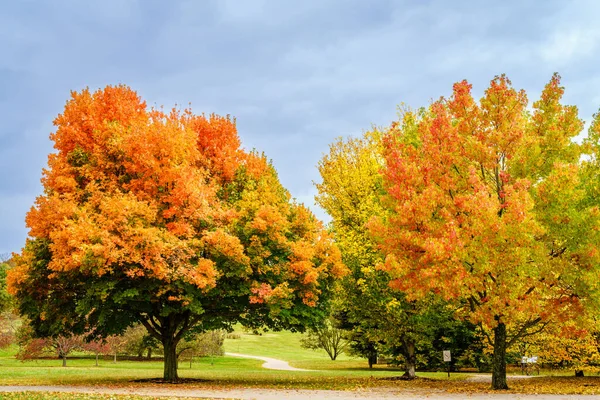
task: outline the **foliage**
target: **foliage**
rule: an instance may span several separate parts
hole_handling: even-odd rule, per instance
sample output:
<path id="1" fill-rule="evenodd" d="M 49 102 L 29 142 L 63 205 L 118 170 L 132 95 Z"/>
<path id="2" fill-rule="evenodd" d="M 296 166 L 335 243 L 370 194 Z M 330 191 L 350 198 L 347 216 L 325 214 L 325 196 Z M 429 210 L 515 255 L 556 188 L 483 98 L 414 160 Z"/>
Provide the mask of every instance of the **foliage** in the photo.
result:
<path id="1" fill-rule="evenodd" d="M 53 354 L 62 360 L 62 366 L 66 368 L 68 355 L 74 351 L 84 349 L 84 343 L 83 336 L 77 335 L 60 335 L 50 338 L 36 338 L 30 324 L 22 324 L 18 329 L 16 334 L 17 342 L 19 346 L 19 351 L 16 356 L 21 360 L 32 360 L 49 354 Z"/>
<path id="2" fill-rule="evenodd" d="M 65 332 L 100 337 L 123 333 L 126 328 L 140 322 L 164 347 L 166 380 L 177 381 L 176 346 L 186 333 L 229 328 L 236 322 L 255 328 L 260 327 L 303 329 L 307 323 L 325 314 L 331 284 L 345 272 L 338 251 L 322 226 L 305 207 L 292 201 L 264 156 L 241 150 L 234 120 L 214 115 L 195 115 L 189 110 L 148 109 L 138 95 L 126 86 L 109 87 L 95 92 L 74 92 L 63 113 L 55 119 L 56 132 L 51 135 L 57 153 L 50 154 L 42 181 L 45 190 L 27 216 L 29 239 L 8 275 L 9 285 L 18 300 L 21 314 L 28 316 L 37 336 L 52 337 Z"/>
<path id="3" fill-rule="evenodd" d="M 300 342 L 302 347 L 315 350 L 321 349 L 325 350 L 331 360 L 336 360 L 338 356 L 343 353 L 348 345 L 348 342 L 345 336 L 346 332 L 334 325 L 336 322 L 331 319 L 326 320 L 323 325 L 309 328 Z"/>
<path id="4" fill-rule="evenodd" d="M 6 280 L 7 272 L 10 268 L 10 262 L 0 262 L 0 314 L 12 308 L 12 296 L 8 293 Z"/>
<path id="5" fill-rule="evenodd" d="M 525 338 L 519 342 L 517 347 L 521 357 L 529 357 L 536 356 L 538 359 L 538 365 L 543 365 L 554 369 L 558 369 L 597 371 L 600 364 L 600 338 L 598 333 L 578 328 L 576 322 L 571 321 L 561 326 L 551 325 L 543 332 L 535 336 Z M 571 330 L 581 330 L 582 332 L 575 336 L 570 333 Z M 586 326 L 593 326 L 593 322 L 589 322 Z"/>
<path id="6" fill-rule="evenodd" d="M 7 347 L 16 342 L 16 332 L 19 327 L 21 322 L 17 315 L 9 311 L 0 314 L 0 349 Z"/>
<path id="7" fill-rule="evenodd" d="M 489 346 L 484 342 L 484 338 L 478 328 L 468 322 L 453 319 L 448 314 L 444 315 L 444 310 L 440 310 L 437 322 L 433 316 L 428 319 L 434 326 L 427 340 L 421 340 L 417 352 L 417 367 L 423 370 L 447 370 L 448 364 L 443 359 L 442 354 L 444 350 L 451 350 L 451 356 L 450 369 L 455 372 L 463 368 L 475 368 L 482 373 L 490 370 L 491 364 L 487 350 Z M 435 312 L 435 308 L 430 311 Z"/>
<path id="8" fill-rule="evenodd" d="M 441 316 L 452 318 L 443 305 L 433 297 L 423 301 L 410 300 L 402 293 L 390 288 L 390 276 L 375 267 L 384 260 L 384 254 L 379 249 L 368 229 L 370 221 L 377 216 L 383 218 L 386 211 L 381 199 L 385 193 L 382 175 L 380 171 L 384 164 L 382 134 L 379 130 L 373 129 L 359 138 L 339 139 L 330 146 L 329 153 L 324 156 L 318 166 L 323 181 L 316 185 L 319 193 L 315 200 L 332 216 L 331 228 L 342 255 L 343 260 L 352 272 L 342 280 L 340 293 L 334 312 L 343 328 L 349 330 L 350 345 L 353 353 L 367 357 L 371 367 L 378 355 L 384 354 L 402 359 L 406 366 L 406 377 L 415 378 L 416 357 L 417 349 L 432 341 L 436 324 L 446 324 Z"/>
<path id="9" fill-rule="evenodd" d="M 156 338 L 149 334 L 142 324 L 127 328 L 127 329 L 121 337 L 121 344 L 119 350 L 129 355 L 134 355 L 141 359 L 145 353 L 147 358 L 150 359 L 153 353 L 161 352 L 160 343 Z"/>
<path id="10" fill-rule="evenodd" d="M 179 345 L 177 350 L 179 359 L 184 358 L 189 358 L 191 366 L 194 357 L 211 357 L 224 355 L 224 351 L 223 346 L 226 335 L 226 331 L 222 330 L 211 330 L 213 331 L 204 332 L 200 334 L 195 334 L 184 339 Z"/>
<path id="11" fill-rule="evenodd" d="M 559 103 L 564 91 L 556 74 L 546 86 L 531 113 L 527 109 L 527 98 L 524 92 L 513 89 L 505 75 L 495 78 L 478 105 L 471 95 L 471 85 L 465 81 L 455 84 L 451 98 L 437 101 L 420 113 L 406 112 L 399 121 L 393 123 L 385 140 L 385 180 L 387 213 L 372 227 L 386 255 L 384 268 L 393 279 L 392 285 L 416 300 L 435 292 L 447 299 L 465 301 L 463 316 L 489 334 L 494 347 L 494 388 L 507 388 L 505 351 L 519 339 L 540 331 L 551 321 L 558 323 L 579 318 L 585 308 L 597 309 L 598 291 L 597 268 L 600 264 L 598 207 L 588 203 L 579 163 L 581 148 L 570 139 L 579 134 L 583 126 L 577 115 L 577 108 Z"/>
<path id="12" fill-rule="evenodd" d="M 81 346 L 81 350 L 91 353 L 95 355 L 95 366 L 99 366 L 99 355 L 105 355 L 109 354 L 112 350 L 110 344 L 106 341 L 91 341 L 89 342 L 83 342 Z"/>

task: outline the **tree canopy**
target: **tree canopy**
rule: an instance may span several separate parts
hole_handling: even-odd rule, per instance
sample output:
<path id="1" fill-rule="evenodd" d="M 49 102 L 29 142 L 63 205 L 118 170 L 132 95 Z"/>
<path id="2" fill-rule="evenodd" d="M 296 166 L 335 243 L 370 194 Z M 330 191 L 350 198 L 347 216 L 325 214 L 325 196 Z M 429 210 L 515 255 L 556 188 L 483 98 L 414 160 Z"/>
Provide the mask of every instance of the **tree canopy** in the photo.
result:
<path id="1" fill-rule="evenodd" d="M 369 222 L 376 217 L 381 217 L 387 212 L 381 200 L 385 192 L 381 170 L 384 165 L 382 133 L 379 129 L 372 129 L 359 138 L 338 139 L 330 145 L 329 153 L 324 156 L 318 166 L 322 181 L 316 185 L 319 192 L 317 202 L 332 216 L 331 229 L 345 264 L 349 267 L 350 272 L 342 281 L 342 290 L 335 304 L 335 311 L 342 326 L 350 331 L 349 338 L 354 351 L 372 359 L 379 353 L 393 356 L 402 355 L 406 369 L 405 378 L 415 378 L 417 349 L 423 342 L 432 340 L 430 336 L 448 320 L 451 313 L 435 298 L 408 301 L 403 293 L 389 287 L 390 276 L 376 267 L 385 259 L 369 230 Z"/>
<path id="2" fill-rule="evenodd" d="M 583 149 L 572 140 L 584 128 L 575 107 L 561 104 L 563 92 L 559 76 L 555 75 L 545 87 L 540 98 L 529 111 L 525 92 L 515 90 L 505 76 L 495 77 L 479 103 L 473 99 L 470 84 L 465 81 L 455 84 L 451 98 L 437 101 L 420 112 L 405 112 L 399 122 L 393 123 L 384 141 L 385 166 L 383 173 L 387 195 L 384 202 L 388 211 L 372 228 L 386 257 L 384 268 L 393 279 L 392 285 L 412 298 L 421 298 L 433 292 L 447 299 L 464 301 L 463 316 L 489 332 L 494 349 L 493 388 L 506 388 L 505 350 L 520 338 L 539 331 L 549 324 L 558 324 L 579 317 L 586 308 L 597 310 L 598 292 L 598 268 L 600 264 L 599 211 L 597 203 L 590 202 L 580 158 Z"/>
<path id="3" fill-rule="evenodd" d="M 109 86 L 102 90 L 75 92 L 53 124 L 58 128 L 51 136 L 56 152 L 50 155 L 42 180 L 44 191 L 27 215 L 29 238 L 8 277 L 9 287 L 38 336 L 54 336 L 67 332 L 100 338 L 119 333 L 139 321 L 165 348 L 165 380 L 177 381 L 176 346 L 187 332 L 226 328 L 238 322 L 253 328 L 264 327 L 302 330 L 307 323 L 324 315 L 333 281 L 344 274 L 339 252 L 322 225 L 306 207 L 294 201 L 280 183 L 274 169 L 263 155 L 242 150 L 234 121 L 230 117 L 196 115 L 190 110 L 149 109 L 136 92 L 125 86 Z"/>

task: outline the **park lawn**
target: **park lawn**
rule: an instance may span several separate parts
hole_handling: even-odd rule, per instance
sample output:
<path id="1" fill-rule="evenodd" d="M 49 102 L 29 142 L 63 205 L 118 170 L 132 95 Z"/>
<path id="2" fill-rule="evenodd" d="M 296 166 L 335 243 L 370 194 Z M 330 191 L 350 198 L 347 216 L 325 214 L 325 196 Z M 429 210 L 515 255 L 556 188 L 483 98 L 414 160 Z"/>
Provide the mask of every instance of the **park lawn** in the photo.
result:
<path id="1" fill-rule="evenodd" d="M 365 360 L 342 356 L 337 361 L 331 361 L 325 352 L 304 349 L 299 346 L 300 334 L 288 332 L 267 333 L 260 336 L 240 332 L 240 339 L 226 339 L 225 350 L 229 352 L 272 357 L 288 361 L 294 366 L 310 369 L 313 371 L 278 371 L 264 369 L 260 360 L 231 357 L 220 357 L 195 359 L 190 369 L 189 361 L 182 361 L 179 366 L 179 376 L 184 379 L 193 379 L 173 386 L 211 389 L 231 387 L 253 387 L 295 389 L 333 389 L 348 390 L 378 387 L 392 387 L 398 389 L 427 389 L 470 393 L 490 391 L 488 383 L 469 382 L 464 379 L 471 374 L 463 373 L 452 373 L 449 380 L 445 372 L 418 372 L 419 379 L 412 381 L 397 380 L 404 371 L 384 366 L 369 369 Z M 162 377 L 163 361 L 118 361 L 115 365 L 110 357 L 100 360 L 100 365 L 96 368 L 94 356 L 70 358 L 67 367 L 62 367 L 60 359 L 44 359 L 22 362 L 14 358 L 16 347 L 0 351 L 0 385 L 95 385 L 109 387 L 130 387 L 155 385 L 166 386 L 153 380 Z M 560 376 L 544 376 L 524 380 L 508 381 L 513 393 L 557 393 L 566 394 L 577 393 L 600 394 L 600 377 L 579 378 Z M 58 397 L 36 397 L 63 399 L 79 398 L 88 399 L 100 399 L 109 397 L 89 397 L 76 394 L 80 397 L 69 397 L 65 394 L 47 393 L 43 395 Z M 0 393 L 0 399 L 37 398 L 23 394 L 24 398 Z M 142 400 L 148 397 L 126 397 L 114 396 L 115 399 Z"/>
<path id="2" fill-rule="evenodd" d="M 268 357 L 274 358 L 286 361 L 292 366 L 297 368 L 319 370 L 346 369 L 365 369 L 369 366 L 365 359 L 350 357 L 345 354 L 340 355 L 333 362 L 324 350 L 314 350 L 302 348 L 300 344 L 301 333 L 285 331 L 275 332 L 264 332 L 259 335 L 246 332 L 238 328 L 233 332 L 233 336 L 240 336 L 235 339 L 227 338 L 224 344 L 225 352 L 229 352 Z M 383 366 L 377 366 L 378 369 Z"/>
<path id="3" fill-rule="evenodd" d="M 241 387 L 307 388 L 318 389 L 351 389 L 355 388 L 394 385 L 394 381 L 380 379 L 398 377 L 402 372 L 397 370 L 339 369 L 307 371 L 284 371 L 268 370 L 261 367 L 263 361 L 231 357 L 215 357 L 212 364 L 209 358 L 195 360 L 190 370 L 188 361 L 180 363 L 179 372 L 180 378 L 197 380 L 183 385 L 211 388 L 222 387 Z M 46 359 L 22 362 L 11 357 L 0 357 L 0 385 L 75 385 L 132 386 L 154 384 L 150 382 L 135 382 L 139 380 L 161 379 L 163 366 L 162 361 L 118 361 L 115 365 L 108 359 L 100 361 L 100 367 L 95 367 L 95 360 L 91 358 L 68 359 L 68 367 L 62 367 L 59 359 Z M 441 377 L 445 374 L 424 373 L 420 376 Z"/>
<path id="4" fill-rule="evenodd" d="M 303 335 L 301 333 L 285 331 L 274 332 L 270 331 L 259 334 L 252 334 L 238 328 L 225 340 L 224 347 L 226 352 L 231 352 L 261 356 L 276 358 L 288 361 L 315 360 L 331 360 L 324 350 L 313 350 L 302 348 L 300 344 L 300 340 Z M 338 360 L 347 360 L 352 358 L 343 354 L 338 357 Z M 239 336 L 239 338 L 229 338 L 229 337 Z M 362 364 L 367 365 L 366 359 Z"/>
<path id="5" fill-rule="evenodd" d="M 310 367 L 314 371 L 280 371 L 264 369 L 260 360 L 233 357 L 195 358 L 191 369 L 188 361 L 181 361 L 179 367 L 179 377 L 186 379 L 195 379 L 193 383 L 184 383 L 179 385 L 210 388 L 223 387 L 259 387 L 325 389 L 349 389 L 379 386 L 393 386 L 397 384 L 391 379 L 399 376 L 404 372 L 398 369 L 383 367 L 369 370 L 366 361 L 343 357 L 339 360 L 331 361 L 326 353 L 303 349 L 297 343 L 298 335 L 286 331 L 262 335 L 242 335 L 240 339 L 227 339 L 225 349 L 246 354 L 268 356 L 285 360 L 304 367 Z M 22 362 L 14 358 L 15 348 L 7 350 L 0 351 L 0 385 L 84 385 L 125 386 L 148 385 L 148 382 L 134 382 L 138 380 L 158 379 L 162 377 L 163 367 L 162 361 L 120 361 L 113 363 L 110 357 L 100 360 L 100 365 L 96 368 L 94 356 L 69 358 L 66 367 L 62 367 L 60 359 L 42 359 Z M 446 379 L 444 373 L 420 373 L 421 376 Z M 459 379 L 465 374 L 454 374 L 452 379 Z"/>

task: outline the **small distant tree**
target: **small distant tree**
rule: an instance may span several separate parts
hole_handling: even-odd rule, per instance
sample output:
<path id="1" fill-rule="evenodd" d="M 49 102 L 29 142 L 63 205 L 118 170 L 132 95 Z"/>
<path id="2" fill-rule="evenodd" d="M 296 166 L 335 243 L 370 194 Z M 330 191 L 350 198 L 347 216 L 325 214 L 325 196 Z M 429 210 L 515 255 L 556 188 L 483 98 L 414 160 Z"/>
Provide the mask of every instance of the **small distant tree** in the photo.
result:
<path id="1" fill-rule="evenodd" d="M 126 339 L 121 335 L 113 335 L 106 338 L 106 342 L 110 350 L 110 352 L 113 356 L 113 363 L 117 363 L 117 357 L 118 353 L 124 350 L 126 345 Z"/>
<path id="2" fill-rule="evenodd" d="M 152 354 L 160 351 L 160 342 L 154 337 L 149 334 L 143 325 L 136 325 L 136 326 L 128 328 L 122 336 L 123 342 L 123 351 L 130 355 L 135 355 L 139 358 L 142 358 L 146 354 L 146 359 L 151 359 Z"/>
<path id="3" fill-rule="evenodd" d="M 373 365 L 377 364 L 378 352 L 379 343 L 369 339 L 367 335 L 361 334 L 357 329 L 349 332 L 348 340 L 349 344 L 346 350 L 349 355 L 353 356 L 366 358 L 370 369 Z"/>
<path id="4" fill-rule="evenodd" d="M 192 367 L 193 357 L 209 357 L 219 356 L 224 354 L 223 346 L 226 335 L 226 331 L 222 330 L 214 330 L 198 334 L 183 340 L 178 347 L 178 358 L 184 355 L 190 359 L 190 368 Z"/>
<path id="5" fill-rule="evenodd" d="M 0 348 L 5 348 L 16 342 L 16 338 L 15 335 L 17 330 L 20 323 L 19 317 L 10 311 L 6 311 L 0 315 Z"/>
<path id="6" fill-rule="evenodd" d="M 62 366 L 65 367 L 67 366 L 67 356 L 72 352 L 76 350 L 81 350 L 83 347 L 83 338 L 80 336 L 73 335 L 69 336 L 59 336 L 48 340 L 48 345 L 53 349 L 54 349 L 58 357 L 62 359 Z"/>
<path id="7" fill-rule="evenodd" d="M 99 341 L 95 341 L 87 342 L 82 344 L 82 350 L 89 352 L 95 355 L 95 366 L 100 366 L 98 361 L 100 353 L 103 355 L 110 354 L 111 350 L 110 345 L 106 341 L 102 341 L 98 340 Z"/>
<path id="8" fill-rule="evenodd" d="M 62 366 L 67 367 L 67 356 L 75 350 L 82 350 L 84 345 L 83 337 L 78 335 L 64 336 L 63 335 L 52 338 L 35 338 L 32 329 L 29 324 L 24 324 L 17 330 L 16 337 L 20 348 L 17 354 L 17 359 L 25 360 L 38 358 L 47 354 L 56 354 L 62 361 Z"/>
<path id="9" fill-rule="evenodd" d="M 332 320 L 328 318 L 322 326 L 308 329 L 300 341 L 302 347 L 315 350 L 322 349 L 326 351 L 331 360 L 336 360 L 339 355 L 342 354 L 348 345 L 348 341 L 346 339 L 346 333 L 344 330 L 337 328 Z"/>

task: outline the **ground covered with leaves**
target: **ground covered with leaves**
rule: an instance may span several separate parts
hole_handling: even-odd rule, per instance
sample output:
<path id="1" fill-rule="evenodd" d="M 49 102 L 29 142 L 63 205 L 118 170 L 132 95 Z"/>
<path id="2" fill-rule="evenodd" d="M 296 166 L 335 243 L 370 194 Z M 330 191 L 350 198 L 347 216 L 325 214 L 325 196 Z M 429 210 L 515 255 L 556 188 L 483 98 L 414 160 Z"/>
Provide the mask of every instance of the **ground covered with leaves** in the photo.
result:
<path id="1" fill-rule="evenodd" d="M 72 393 L 60 393 L 34 392 L 29 391 L 25 392 L 5 393 L 0 393 L 0 399 L 13 400 L 78 400 L 82 399 L 89 400 L 149 400 L 153 399 L 170 400 L 175 400 L 180 398 L 178 397 L 157 397 L 149 396 L 127 395 L 105 394 L 94 394 Z"/>

